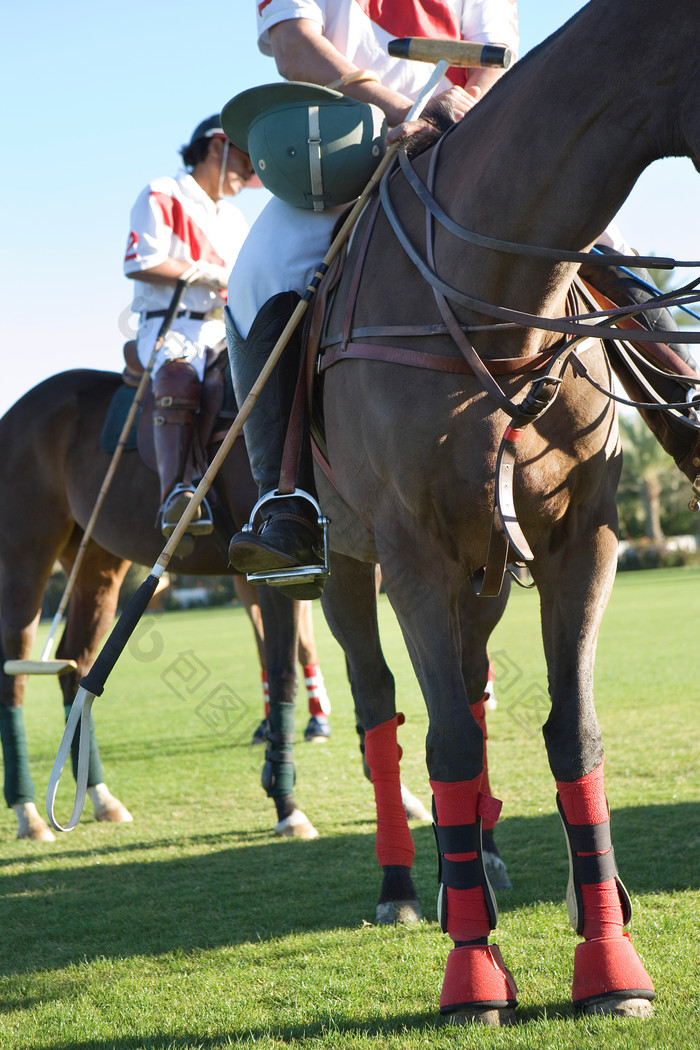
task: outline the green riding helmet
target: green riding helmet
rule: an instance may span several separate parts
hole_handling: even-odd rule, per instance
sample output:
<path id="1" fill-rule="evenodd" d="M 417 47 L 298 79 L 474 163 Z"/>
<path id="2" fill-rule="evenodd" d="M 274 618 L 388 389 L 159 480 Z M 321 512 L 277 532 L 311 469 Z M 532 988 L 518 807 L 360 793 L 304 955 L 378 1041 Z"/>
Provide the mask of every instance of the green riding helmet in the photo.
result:
<path id="1" fill-rule="evenodd" d="M 254 170 L 265 187 L 277 197 L 296 207 L 318 211 L 351 202 L 360 195 L 374 172 L 385 150 L 386 123 L 383 112 L 377 107 L 351 99 L 338 92 L 312 84 L 297 82 L 283 82 L 256 87 L 237 95 L 224 106 L 221 116 L 223 130 L 234 144 L 250 155 Z"/>

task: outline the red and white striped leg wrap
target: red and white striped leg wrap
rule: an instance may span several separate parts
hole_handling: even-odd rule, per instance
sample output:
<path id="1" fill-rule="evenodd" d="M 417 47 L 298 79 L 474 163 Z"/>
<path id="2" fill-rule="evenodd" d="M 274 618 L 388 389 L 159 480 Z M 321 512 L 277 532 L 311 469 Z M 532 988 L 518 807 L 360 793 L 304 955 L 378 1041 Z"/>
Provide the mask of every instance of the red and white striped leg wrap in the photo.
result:
<path id="1" fill-rule="evenodd" d="M 489 660 L 487 682 L 484 697 L 484 701 L 488 710 L 494 710 L 497 706 L 497 702 L 495 694 L 495 669 L 493 663 Z"/>
<path id="2" fill-rule="evenodd" d="M 328 716 L 332 710 L 319 664 L 317 662 L 303 667 L 305 684 L 307 692 L 309 712 L 311 716 Z"/>
<path id="3" fill-rule="evenodd" d="M 572 997 L 574 1004 L 580 1006 L 605 998 L 655 998 L 653 984 L 623 928 L 631 919 L 631 905 L 628 894 L 618 876 L 610 835 L 609 810 L 604 791 L 604 762 L 575 782 L 557 782 L 557 803 L 567 839 L 570 862 L 570 875 L 567 893 L 567 907 L 572 927 L 585 938 L 575 951 Z"/>
<path id="4" fill-rule="evenodd" d="M 481 851 L 481 835 L 482 817 L 495 824 L 502 803 L 480 791 L 482 775 L 473 780 L 461 782 L 431 782 L 434 798 L 435 832 L 438 845 L 440 889 L 438 900 L 438 919 L 455 944 L 448 957 L 440 1002 L 441 1013 L 450 1013 L 462 1008 L 493 1009 L 515 1006 L 517 989 L 496 945 L 487 945 L 487 937 L 498 921 L 495 900 L 484 869 Z"/>
<path id="5" fill-rule="evenodd" d="M 265 720 L 269 718 L 270 703 L 269 698 L 269 688 L 267 671 L 263 669 L 261 679 L 264 708 L 264 714 Z"/>
<path id="6" fill-rule="evenodd" d="M 380 866 L 397 865 L 411 868 L 415 850 L 401 796 L 399 764 L 402 752 L 397 740 L 397 727 L 405 722 L 404 714 L 398 713 L 391 719 L 365 732 L 364 756 L 371 773 L 377 811 L 376 854 Z"/>

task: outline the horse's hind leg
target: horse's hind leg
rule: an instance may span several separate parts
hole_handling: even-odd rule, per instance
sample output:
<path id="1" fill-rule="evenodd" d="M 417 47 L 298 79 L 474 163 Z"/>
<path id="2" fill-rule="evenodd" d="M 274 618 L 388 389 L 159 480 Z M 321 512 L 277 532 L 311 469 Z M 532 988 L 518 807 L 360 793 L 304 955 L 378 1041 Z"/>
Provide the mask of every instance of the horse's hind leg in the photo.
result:
<path id="1" fill-rule="evenodd" d="M 475 597 L 471 583 L 463 587 L 460 596 L 460 626 L 462 638 L 462 670 L 472 713 L 483 734 L 483 770 L 480 790 L 485 795 L 492 797 L 488 768 L 486 711 L 492 694 L 488 688 L 492 678 L 492 667 L 488 654 L 487 645 L 489 637 L 503 614 L 510 590 L 509 581 L 505 579 L 501 595 L 497 598 L 484 599 Z M 486 874 L 494 890 L 510 889 L 511 884 L 505 864 L 501 858 L 494 837 L 495 820 L 484 818 L 482 822 L 482 842 L 483 858 Z"/>
<path id="2" fill-rule="evenodd" d="M 296 805 L 293 793 L 295 777 L 293 758 L 295 701 L 297 682 L 298 623 L 299 603 L 288 598 L 268 586 L 260 586 L 259 591 L 260 606 L 263 618 L 265 652 L 268 675 L 270 708 L 266 740 L 267 744 L 261 784 L 274 802 L 277 814 L 276 835 L 307 839 L 316 837 L 318 833 L 306 816 Z"/>
<path id="3" fill-rule="evenodd" d="M 313 626 L 313 609 L 311 600 L 300 602 L 299 637 L 299 650 L 298 657 L 303 673 L 309 712 L 309 719 L 305 728 L 304 738 L 307 743 L 324 743 L 331 735 L 329 719 L 331 707 L 318 657 Z"/>
<path id="4" fill-rule="evenodd" d="M 556 781 L 558 806 L 564 828 L 571 866 L 566 904 L 572 926 L 584 939 L 575 950 L 572 998 L 576 1007 L 589 1012 L 641 1017 L 651 1012 L 650 1000 L 654 998 L 653 985 L 629 939 L 622 931 L 632 915 L 629 897 L 618 877 L 610 837 L 609 811 L 604 787 L 602 742 L 593 702 L 593 660 L 598 629 L 614 578 L 617 543 L 612 529 L 590 528 L 588 543 L 571 543 L 571 549 L 558 558 L 559 565 L 532 566 L 541 596 L 544 647 L 547 659 L 552 709 L 543 730 L 551 769 Z"/>
<path id="5" fill-rule="evenodd" d="M 312 742 L 325 741 L 330 735 L 328 724 L 330 704 L 319 664 L 313 628 L 311 601 L 300 602 L 298 660 L 302 667 L 309 705 L 310 718 L 305 731 L 305 740 Z M 242 576 L 234 576 L 234 586 L 237 596 L 243 605 L 251 622 L 261 667 L 263 703 L 263 718 L 254 732 L 251 744 L 265 744 L 269 709 L 269 692 L 264 643 L 264 632 L 257 587 L 251 584 Z"/>
<path id="6" fill-rule="evenodd" d="M 347 671 L 359 724 L 364 732 L 364 755 L 373 785 L 377 810 L 376 855 L 383 872 L 383 882 L 376 913 L 377 923 L 411 922 L 421 918 L 420 906 L 411 877 L 414 847 L 403 802 L 399 771 L 400 749 L 397 742 L 397 728 L 404 716 L 396 714 L 394 680 L 382 653 L 377 625 L 375 567 L 335 553 L 332 559 L 332 571 L 322 595 L 323 608 L 331 631 L 345 652 Z"/>
<path id="7" fill-rule="evenodd" d="M 91 542 L 87 547 L 70 596 L 65 629 L 57 649 L 57 658 L 75 660 L 78 669 L 60 677 L 64 706 L 64 713 L 67 720 L 81 678 L 93 664 L 101 640 L 110 628 L 116 612 L 120 588 L 131 562 L 112 555 Z M 90 721 L 90 745 L 87 787 L 93 805 L 95 820 L 119 823 L 130 822 L 133 818 L 124 805 L 112 795 L 104 781 L 104 775 L 92 715 Z M 72 763 L 74 776 L 77 772 L 79 736 L 76 732 L 72 746 Z M 69 573 L 75 550 L 60 560 Z"/>
<path id="8" fill-rule="evenodd" d="M 268 679 L 264 646 L 264 632 L 258 594 L 258 587 L 248 582 L 244 576 L 236 575 L 234 579 L 234 589 L 239 600 L 244 607 L 252 627 L 261 670 L 261 683 L 263 703 L 263 717 L 254 732 L 251 740 L 252 744 L 265 744 L 268 724 L 269 704 L 269 694 Z"/>

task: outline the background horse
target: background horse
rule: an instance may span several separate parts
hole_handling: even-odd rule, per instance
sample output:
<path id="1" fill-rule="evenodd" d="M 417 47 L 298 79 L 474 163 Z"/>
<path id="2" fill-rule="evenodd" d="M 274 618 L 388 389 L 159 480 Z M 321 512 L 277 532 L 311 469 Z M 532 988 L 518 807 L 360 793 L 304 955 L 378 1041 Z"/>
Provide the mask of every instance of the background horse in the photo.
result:
<path id="1" fill-rule="evenodd" d="M 0 503 L 0 659 L 28 659 L 34 640 L 46 583 L 57 561 L 69 573 L 112 454 L 100 449 L 100 437 L 111 398 L 122 385 L 122 377 L 113 373 L 77 370 L 52 377 L 26 394 L 0 421 L 0 484 L 4 497 Z M 75 660 L 79 668 L 58 678 L 66 708 L 72 703 L 80 677 L 91 667 L 100 641 L 111 625 L 116 609 L 120 586 L 131 563 L 151 565 L 165 543 L 156 522 L 158 500 L 157 477 L 134 452 L 125 452 L 101 510 L 70 599 L 65 627 L 56 656 Z M 173 561 L 178 572 L 200 575 L 225 574 L 228 570 L 227 548 L 230 534 L 244 524 L 257 497 L 242 439 L 236 442 L 220 473 L 212 497 L 216 529 L 212 535 L 198 538 L 191 556 Z M 9 676 L 0 668 L 0 720 L 5 768 L 5 799 L 17 814 L 19 836 L 48 840 L 54 838 L 34 805 L 34 788 L 27 761 L 22 706 L 27 676 Z M 262 635 L 276 605 L 284 611 L 285 637 L 294 653 L 294 675 L 283 686 L 286 699 L 294 696 L 297 656 L 304 665 L 316 662 L 309 603 L 296 603 L 235 578 L 236 591 L 251 618 L 262 667 L 267 665 Z M 89 781 L 96 819 L 120 821 L 132 819 L 125 807 L 106 790 L 93 729 Z M 274 624 L 269 644 L 275 652 Z M 300 821 L 295 830 L 302 835 L 306 829 Z"/>
<path id="2" fill-rule="evenodd" d="M 631 911 L 612 856 L 603 776 L 603 745 L 594 707 L 593 676 L 596 638 L 615 575 L 617 548 L 616 492 L 621 460 L 609 362 L 600 342 L 589 340 L 579 359 L 603 393 L 586 382 L 556 331 L 546 321 L 585 309 L 571 287 L 579 260 L 556 253 L 587 251 L 617 212 L 642 170 L 657 157 L 685 154 L 700 164 L 700 25 L 696 0 L 673 0 L 664 6 L 662 25 L 655 0 L 593 0 L 564 27 L 511 69 L 462 121 L 413 163 L 415 172 L 449 220 L 427 222 L 426 209 L 402 171 L 383 181 L 383 210 L 360 221 L 325 329 L 345 335 L 327 339 L 324 355 L 343 359 L 325 372 L 323 399 L 328 457 L 337 492 L 319 471 L 320 502 L 331 521 L 331 544 L 338 553 L 323 601 L 335 629 L 361 635 L 363 602 L 335 605 L 341 588 L 368 595 L 367 563 L 380 562 L 387 594 L 398 617 L 429 713 L 426 755 L 433 793 L 440 867 L 439 917 L 452 942 L 441 997 L 442 1013 L 502 1023 L 512 1020 L 517 989 L 496 945 L 487 943 L 497 915 L 481 856 L 481 826 L 498 816 L 483 782 L 483 736 L 473 712 L 485 685 L 486 643 L 505 606 L 505 596 L 476 598 L 471 582 L 487 563 L 499 448 L 515 456 L 515 508 L 539 594 L 551 707 L 543 732 L 571 862 L 567 902 L 571 923 L 584 940 L 575 948 L 573 994 L 575 1005 L 590 1011 L 645 1014 L 654 995 L 652 983 L 623 929 Z M 392 691 L 382 681 L 355 694 L 376 789 L 397 800 L 398 755 Z M 532 368 L 538 380 L 552 370 L 549 407 L 530 422 L 505 408 L 529 392 Z M 409 877 L 413 843 L 390 826 L 378 848 L 385 871 L 401 870 Z M 485 392 L 491 382 L 459 370 L 464 333 L 498 378 L 504 397 Z M 512 242 L 558 250 L 553 256 L 510 253 Z M 364 253 L 364 265 L 352 316 L 348 302 L 357 264 Z M 498 245 L 454 235 L 457 227 L 506 242 Z M 491 303 L 510 310 L 495 328 Z M 515 518 L 515 510 L 501 502 L 502 516 Z M 387 211 L 399 217 L 390 229 Z"/>
<path id="3" fill-rule="evenodd" d="M 122 386 L 122 378 L 114 373 L 78 370 L 55 375 L 26 394 L 0 421 L 0 565 L 0 721 L 5 769 L 5 799 L 18 818 L 18 836 L 50 841 L 54 836 L 37 810 L 27 756 L 22 705 L 27 676 L 6 675 L 2 666 L 6 659 L 26 660 L 32 651 L 46 583 L 57 561 L 69 573 L 112 454 L 100 449 L 100 438 L 111 398 Z M 158 501 L 157 475 L 133 451 L 125 452 L 102 507 L 70 598 L 64 632 L 55 655 L 76 661 L 77 669 L 58 678 L 66 711 L 72 703 L 80 679 L 92 665 L 101 639 L 112 624 L 122 581 L 131 563 L 151 565 L 165 543 L 156 522 Z M 235 588 L 252 622 L 262 668 L 266 668 L 271 700 L 293 711 L 298 667 L 317 663 L 310 602 L 294 602 L 266 587 L 254 587 L 236 575 Z M 190 556 L 174 559 L 173 568 L 185 574 L 220 575 L 229 571 L 227 553 L 229 536 L 244 524 L 257 497 L 242 437 L 236 442 L 217 477 L 211 498 L 216 532 L 199 537 Z M 106 788 L 93 727 L 88 782 L 97 820 L 130 821 L 129 811 Z M 270 787 L 278 815 L 276 833 L 304 838 L 315 837 L 316 829 L 295 804 L 292 789 L 279 791 L 279 785 Z M 428 819 L 424 806 L 404 787 L 402 818 Z M 367 655 L 349 646 L 348 671 Z M 494 848 L 495 878 L 508 878 Z"/>

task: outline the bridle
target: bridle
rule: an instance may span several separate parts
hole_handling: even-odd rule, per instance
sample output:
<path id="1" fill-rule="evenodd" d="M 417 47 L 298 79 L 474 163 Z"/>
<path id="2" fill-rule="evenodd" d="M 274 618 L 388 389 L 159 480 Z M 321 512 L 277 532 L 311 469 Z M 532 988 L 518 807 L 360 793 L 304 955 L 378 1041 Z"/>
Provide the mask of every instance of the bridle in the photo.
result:
<path id="1" fill-rule="evenodd" d="M 520 563 L 531 561 L 534 557 L 518 522 L 514 504 L 513 485 L 518 445 L 528 424 L 540 418 L 554 403 L 567 364 L 607 398 L 633 407 L 672 412 L 677 421 L 700 432 L 700 414 L 693 409 L 688 417 L 688 401 L 668 403 L 657 397 L 635 367 L 633 356 L 650 364 L 629 342 L 629 336 L 616 325 L 663 306 L 680 306 L 700 300 L 700 276 L 674 292 L 663 293 L 642 304 L 598 310 L 577 276 L 573 284 L 580 298 L 594 309 L 565 317 L 547 318 L 481 301 L 445 281 L 437 271 L 434 252 L 436 224 L 456 238 L 486 250 L 553 261 L 600 266 L 631 266 L 670 269 L 677 267 L 700 268 L 700 261 L 677 261 L 671 258 L 629 256 L 616 253 L 595 254 L 524 245 L 476 233 L 457 223 L 441 207 L 434 195 L 438 158 L 449 131 L 434 144 L 425 184 L 419 177 L 405 150 L 400 150 L 396 161 L 380 184 L 380 203 L 400 246 L 431 289 L 447 331 L 490 397 L 511 417 L 500 444 L 497 461 L 491 532 L 486 566 L 471 578 L 477 596 L 498 596 L 506 570 L 519 582 L 518 575 L 508 567 L 509 549 Z M 519 404 L 510 400 L 467 338 L 470 330 L 509 330 L 517 327 L 553 332 L 567 337 L 549 359 L 546 374 L 536 378 Z M 642 386 L 654 401 L 636 402 L 617 395 L 594 381 L 579 355 L 592 341 L 601 339 L 621 344 L 628 365 L 639 377 Z M 401 173 L 425 209 L 425 257 L 417 250 L 399 217 L 391 195 L 392 181 Z M 459 321 L 451 304 L 461 305 L 495 320 L 492 325 L 470 326 Z M 679 332 L 634 328 L 634 342 L 674 342 Z M 700 380 L 683 375 L 674 375 L 654 369 L 697 392 Z M 700 344 L 700 332 L 683 332 L 683 341 Z"/>

